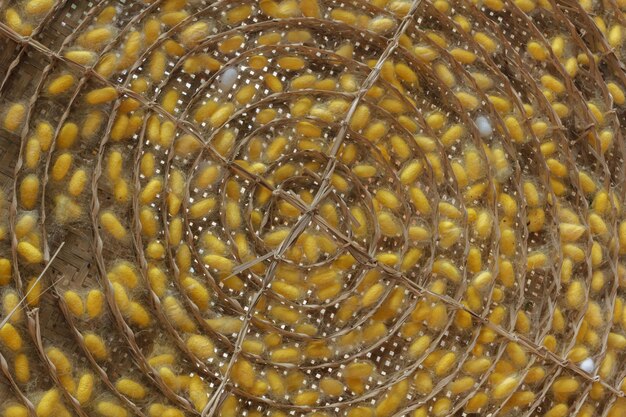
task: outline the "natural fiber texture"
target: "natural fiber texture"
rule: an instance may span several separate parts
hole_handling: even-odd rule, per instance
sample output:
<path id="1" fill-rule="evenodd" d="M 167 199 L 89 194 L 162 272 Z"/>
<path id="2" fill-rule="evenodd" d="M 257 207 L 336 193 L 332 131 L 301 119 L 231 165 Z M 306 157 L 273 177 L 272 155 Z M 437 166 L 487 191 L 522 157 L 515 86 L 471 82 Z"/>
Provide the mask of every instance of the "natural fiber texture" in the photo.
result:
<path id="1" fill-rule="evenodd" d="M 17 0 L 0 2 L 0 180 L 3 192 L 0 222 L 0 294 L 3 320 L 0 329 L 0 412 L 6 417 L 37 416 L 335 416 L 358 417 L 480 415 L 548 416 L 626 416 L 625 388 L 626 304 L 625 118 L 624 1 L 568 0 L 392 0 L 128 1 Z"/>

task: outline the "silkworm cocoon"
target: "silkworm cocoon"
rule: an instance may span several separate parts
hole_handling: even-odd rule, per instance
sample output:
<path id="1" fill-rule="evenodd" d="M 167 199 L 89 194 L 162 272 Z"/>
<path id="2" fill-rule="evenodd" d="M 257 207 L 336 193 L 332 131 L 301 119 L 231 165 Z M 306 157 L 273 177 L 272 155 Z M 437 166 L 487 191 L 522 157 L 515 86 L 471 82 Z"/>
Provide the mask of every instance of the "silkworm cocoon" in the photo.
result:
<path id="1" fill-rule="evenodd" d="M 21 181 L 19 190 L 20 192 L 20 202 L 22 206 L 26 209 L 34 209 L 38 201 L 39 194 L 39 190 L 40 182 L 38 177 L 34 174 L 30 174 L 25 177 Z"/>
<path id="2" fill-rule="evenodd" d="M 37 219 L 36 215 L 29 213 L 22 215 L 16 223 L 14 230 L 15 236 L 16 234 L 17 239 L 20 239 L 31 233 L 37 224 Z"/>
<path id="3" fill-rule="evenodd" d="M 395 210 L 400 208 L 402 204 L 400 200 L 395 193 L 389 190 L 385 189 L 377 189 L 375 196 L 376 200 L 382 205 L 390 209 Z"/>
<path id="4" fill-rule="evenodd" d="M 84 169 L 77 169 L 71 177 L 68 183 L 68 193 L 75 197 L 79 196 L 84 190 L 88 180 L 87 174 Z"/>
<path id="5" fill-rule="evenodd" d="M 482 210 L 478 215 L 474 224 L 474 231 L 477 236 L 482 239 L 486 239 L 491 235 L 493 220 L 491 215 L 487 210 Z"/>
<path id="6" fill-rule="evenodd" d="M 47 13 L 55 4 L 53 0 L 28 0 L 24 6 L 25 12 L 29 15 L 41 15 Z"/>
<path id="7" fill-rule="evenodd" d="M 137 326 L 141 328 L 146 328 L 150 325 L 151 321 L 150 315 L 146 309 L 140 304 L 136 302 L 131 301 L 128 307 L 127 313 L 128 317 L 130 323 Z"/>
<path id="8" fill-rule="evenodd" d="M 154 83 L 160 82 L 163 78 L 167 64 L 167 59 L 166 54 L 158 50 L 154 51 L 150 59 L 149 66 L 149 71 L 150 77 Z"/>
<path id="9" fill-rule="evenodd" d="M 144 186 L 140 193 L 139 197 L 141 204 L 149 204 L 160 194 L 162 190 L 163 182 L 161 178 L 153 178 Z"/>
<path id="10" fill-rule="evenodd" d="M 178 300 L 172 296 L 167 296 L 163 301 L 163 306 L 165 310 L 167 317 L 171 320 L 174 325 L 183 331 L 188 332 L 193 332 L 196 330 L 196 326 L 193 320 L 189 317 L 187 313 L 183 308 Z"/>
<path id="11" fill-rule="evenodd" d="M 623 27 L 619 24 L 615 24 L 609 29 L 608 33 L 607 38 L 609 45 L 613 48 L 617 48 L 622 45 L 623 37 Z"/>
<path id="12" fill-rule="evenodd" d="M 34 264 L 43 262 L 43 254 L 40 249 L 35 246 L 29 242 L 25 241 L 20 241 L 17 246 L 17 251 L 20 256 L 25 262 Z"/>
<path id="13" fill-rule="evenodd" d="M 588 222 L 590 227 L 591 233 L 599 235 L 604 235 L 608 233 L 608 228 L 605 222 L 600 215 L 595 213 L 591 213 L 588 218 Z"/>
<path id="14" fill-rule="evenodd" d="M 13 103 L 8 109 L 4 117 L 3 123 L 3 127 L 7 130 L 11 132 L 16 132 L 23 122 L 26 111 L 26 109 L 24 105 L 20 103 Z"/>
<path id="15" fill-rule="evenodd" d="M 75 123 L 71 122 L 65 122 L 58 134 L 56 145 L 61 149 L 66 149 L 72 147 L 76 140 L 79 131 L 78 127 Z"/>
<path id="16" fill-rule="evenodd" d="M 15 327 L 10 323 L 5 323 L 0 329 L 0 340 L 6 347 L 15 352 L 21 350 L 23 344 L 22 339 L 19 333 Z"/>
<path id="17" fill-rule="evenodd" d="M 29 306 L 33 307 L 38 305 L 40 300 L 41 296 L 42 287 L 41 280 L 37 281 L 36 278 L 33 278 L 28 281 L 26 288 L 25 295 L 27 303 Z"/>
<path id="18" fill-rule="evenodd" d="M 181 282 L 186 292 L 190 298 L 194 303 L 200 310 L 204 310 L 208 308 L 210 299 L 210 296 L 207 289 L 196 280 L 190 276 L 183 278 L 182 282 Z"/>
<path id="19" fill-rule="evenodd" d="M 247 390 L 249 390 L 253 386 L 256 374 L 254 367 L 246 360 L 242 358 L 239 358 L 232 367 L 232 371 L 231 375 L 233 379 L 238 385 Z"/>
<path id="20" fill-rule="evenodd" d="M 237 333 L 241 328 L 242 323 L 238 318 L 234 317 L 223 316 L 218 318 L 212 319 L 207 319 L 206 322 L 212 329 L 219 333 L 226 334 L 230 334 Z"/>
<path id="21" fill-rule="evenodd" d="M 64 56 L 69 60 L 81 65 L 85 65 L 85 66 L 93 64 L 95 61 L 97 56 L 94 52 L 90 51 L 80 50 L 73 50 L 65 52 Z"/>
<path id="22" fill-rule="evenodd" d="M 67 305 L 69 310 L 76 317 L 81 317 L 84 313 L 84 305 L 82 300 L 80 296 L 74 291 L 69 290 L 64 293 L 64 300 Z"/>
<path id="23" fill-rule="evenodd" d="M 95 289 L 90 291 L 87 295 L 86 302 L 86 310 L 89 318 L 93 319 L 99 317 L 102 313 L 104 298 L 103 293 L 99 290 Z"/>
<path id="24" fill-rule="evenodd" d="M 93 105 L 97 105 L 106 103 L 111 101 L 117 98 L 117 92 L 115 88 L 109 86 L 98 89 L 93 90 L 86 94 L 85 100 L 88 104 Z"/>
<path id="25" fill-rule="evenodd" d="M 101 337 L 93 333 L 86 333 L 83 338 L 83 340 L 87 349 L 93 356 L 97 360 L 102 361 L 108 359 L 109 353 L 107 348 L 104 342 Z"/>
<path id="26" fill-rule="evenodd" d="M 64 74 L 57 77 L 51 81 L 47 88 L 48 94 L 53 95 L 57 95 L 65 93 L 68 90 L 74 85 L 76 81 L 75 77 L 71 74 Z"/>
<path id="27" fill-rule="evenodd" d="M 370 108 L 366 105 L 359 105 L 355 111 L 350 122 L 350 127 L 353 131 L 357 131 L 361 130 L 367 126 L 370 120 Z"/>
<path id="28" fill-rule="evenodd" d="M 93 392 L 94 384 L 94 376 L 90 373 L 84 373 L 80 378 L 76 390 L 75 397 L 78 402 L 82 405 L 86 404 L 91 398 Z"/>
<path id="29" fill-rule="evenodd" d="M 297 348 L 293 347 L 284 347 L 273 350 L 270 354 L 271 360 L 277 363 L 298 363 L 300 359 L 301 355 Z"/>
<path id="30" fill-rule="evenodd" d="M 111 417 L 128 417 L 128 412 L 124 408 L 110 401 L 99 401 L 95 408 L 97 412 L 104 416 Z"/>
<path id="31" fill-rule="evenodd" d="M 10 291 L 5 294 L 3 298 L 3 306 L 2 310 L 5 317 L 9 316 L 11 314 L 10 322 L 15 324 L 21 322 L 23 315 L 21 309 L 15 307 L 17 307 L 20 301 L 20 300 L 15 292 Z"/>
<path id="32" fill-rule="evenodd" d="M 566 300 L 568 307 L 574 309 L 578 309 L 582 307 L 586 296 L 584 286 L 581 281 L 577 280 L 571 283 L 567 290 L 566 295 Z"/>
<path id="33" fill-rule="evenodd" d="M 104 229 L 116 239 L 121 240 L 126 237 L 126 230 L 119 220 L 116 215 L 109 211 L 104 211 L 100 216 L 100 220 Z"/>
<path id="34" fill-rule="evenodd" d="M 65 152 L 67 153 L 63 153 L 57 157 L 52 167 L 51 172 L 51 176 L 53 180 L 58 181 L 63 180 L 69 171 L 71 167 L 73 161 L 73 157 L 71 153 Z"/>
<path id="35" fill-rule="evenodd" d="M 196 45 L 203 40 L 206 39 L 210 32 L 211 28 L 208 22 L 200 21 L 190 25 L 183 29 L 180 35 L 180 40 L 183 45 L 188 48 L 192 47 Z"/>
<path id="36" fill-rule="evenodd" d="M 121 378 L 116 381 L 115 386 L 120 393 L 134 400 L 141 400 L 145 398 L 146 394 L 146 390 L 144 386 L 138 382 L 135 381 L 130 378 Z"/>
<path id="37" fill-rule="evenodd" d="M 13 365 L 15 372 L 15 378 L 19 383 L 25 384 L 30 381 L 30 363 L 27 356 L 23 353 L 18 353 L 15 357 Z"/>
<path id="38" fill-rule="evenodd" d="M 213 342 L 208 338 L 204 336 L 200 335 L 192 335 L 187 339 L 186 344 L 187 348 L 197 357 L 202 360 L 207 360 L 215 356 L 215 351 Z"/>
<path id="39" fill-rule="evenodd" d="M 519 383 L 519 377 L 513 375 L 503 379 L 502 381 L 495 385 L 492 392 L 494 399 L 499 400 L 504 398 L 510 395 L 517 387 Z"/>
<path id="40" fill-rule="evenodd" d="M 47 356 L 54 366 L 58 375 L 71 375 L 73 367 L 71 363 L 67 357 L 62 351 L 57 348 L 52 348 L 46 351 Z"/>
<path id="41" fill-rule="evenodd" d="M 60 395 L 57 389 L 51 389 L 45 393 L 41 398 L 35 409 L 37 417 L 51 417 L 55 411 L 60 402 Z"/>
<path id="42" fill-rule="evenodd" d="M 127 68 L 136 62 L 141 48 L 142 48 L 142 34 L 138 31 L 132 31 L 127 37 L 122 47 L 122 51 L 117 67 L 118 70 L 122 70 Z"/>
<path id="43" fill-rule="evenodd" d="M 578 390 L 580 384 L 575 378 L 565 377 L 559 377 L 552 385 L 552 390 L 555 394 L 560 395 L 570 395 L 574 393 Z"/>

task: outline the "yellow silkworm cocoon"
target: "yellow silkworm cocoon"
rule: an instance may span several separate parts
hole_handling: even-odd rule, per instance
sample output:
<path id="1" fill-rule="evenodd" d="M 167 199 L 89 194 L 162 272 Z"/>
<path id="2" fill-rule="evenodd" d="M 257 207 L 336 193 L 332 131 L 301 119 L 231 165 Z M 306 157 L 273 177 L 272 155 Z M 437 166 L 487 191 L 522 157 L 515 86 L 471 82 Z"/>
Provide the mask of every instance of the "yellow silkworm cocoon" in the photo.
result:
<path id="1" fill-rule="evenodd" d="M 148 66 L 149 70 L 150 77 L 153 82 L 160 82 L 163 78 L 167 64 L 167 58 L 165 54 L 161 51 L 157 50 L 152 55 Z"/>
<path id="2" fill-rule="evenodd" d="M 139 195 L 139 199 L 142 204 L 148 204 L 152 202 L 161 192 L 163 183 L 161 178 L 153 178 L 144 186 Z"/>
<path id="3" fill-rule="evenodd" d="M 3 122 L 3 127 L 7 130 L 11 132 L 16 132 L 18 128 L 22 125 L 23 120 L 26 113 L 26 109 L 24 105 L 20 103 L 13 103 L 9 108 L 5 115 Z"/>
<path id="4" fill-rule="evenodd" d="M 16 293 L 11 291 L 6 293 L 3 298 L 2 305 L 2 310 L 5 317 L 11 316 L 9 322 L 16 324 L 22 321 L 23 317 L 22 310 L 17 307 L 20 301 Z"/>
<path id="5" fill-rule="evenodd" d="M 73 161 L 73 157 L 71 153 L 66 152 L 58 156 L 53 165 L 51 171 L 51 175 L 52 179 L 56 181 L 60 181 L 64 179 L 71 167 Z"/>
<path id="6" fill-rule="evenodd" d="M 18 240 L 29 234 L 34 229 L 37 224 L 37 219 L 36 215 L 29 213 L 22 215 L 16 223 L 14 230 L 14 232 Z"/>
<path id="7" fill-rule="evenodd" d="M 448 388 L 453 395 L 457 395 L 467 391 L 471 389 L 474 385 L 474 378 L 467 376 L 466 377 L 462 377 L 456 380 L 449 384 Z"/>
<path id="8" fill-rule="evenodd" d="M 39 401 L 35 409 L 37 417 L 51 417 L 56 411 L 57 407 L 60 403 L 60 392 L 56 389 L 52 389 L 47 391 L 46 391 Z"/>
<path id="9" fill-rule="evenodd" d="M 139 214 L 139 219 L 140 221 L 142 234 L 148 237 L 154 237 L 159 232 L 159 228 L 158 219 L 156 215 L 152 209 L 148 207 L 143 207 Z"/>
<path id="10" fill-rule="evenodd" d="M 100 216 L 100 221 L 105 231 L 113 237 L 118 240 L 122 240 L 126 237 L 127 231 L 121 223 L 116 215 L 110 211 L 104 211 Z"/>
<path id="11" fill-rule="evenodd" d="M 27 282 L 26 293 L 25 297 L 28 305 L 33 307 L 38 305 L 41 297 L 42 286 L 41 281 L 37 281 L 36 278 L 33 278 Z"/>
<path id="12" fill-rule="evenodd" d="M 144 25 L 144 37 L 147 44 L 151 44 L 155 42 L 159 36 L 161 32 L 161 25 L 160 21 L 156 18 L 152 17 L 147 20 Z"/>
<path id="13" fill-rule="evenodd" d="M 253 386 L 256 374 L 254 367 L 246 359 L 240 358 L 233 364 L 231 375 L 234 381 L 240 386 L 245 389 L 249 390 Z"/>
<path id="14" fill-rule="evenodd" d="M 456 79 L 451 71 L 444 63 L 438 63 L 433 66 L 434 73 L 444 85 L 450 88 L 454 87 L 456 84 Z"/>
<path id="15" fill-rule="evenodd" d="M 86 404 L 91 398 L 93 392 L 94 384 L 94 376 L 90 373 L 84 373 L 80 378 L 76 390 L 75 397 L 78 402 L 82 405 Z"/>
<path id="16" fill-rule="evenodd" d="M 110 401 L 99 401 L 95 408 L 97 412 L 104 416 L 111 417 L 128 417 L 128 412 L 121 406 L 114 403 Z"/>
<path id="17" fill-rule="evenodd" d="M 67 305 L 69 310 L 76 317 L 81 317 L 84 313 L 84 305 L 82 300 L 80 296 L 74 291 L 69 290 L 64 293 L 64 300 Z"/>
<path id="18" fill-rule="evenodd" d="M 15 356 L 14 363 L 14 367 L 15 377 L 18 382 L 22 383 L 26 383 L 30 381 L 30 375 L 31 377 L 30 369 L 30 365 L 29 360 L 27 355 L 23 353 L 20 353 Z"/>
<path id="19" fill-rule="evenodd" d="M 29 15 L 41 15 L 47 13 L 55 4 L 53 0 L 28 0 L 24 7 L 24 11 Z"/>
<path id="20" fill-rule="evenodd" d="M 245 38 L 241 35 L 235 35 L 223 41 L 218 44 L 218 49 L 221 53 L 225 54 L 229 54 L 234 52 L 241 48 L 245 41 Z"/>
<path id="21" fill-rule="evenodd" d="M 235 266 L 234 261 L 225 257 L 218 255 L 209 254 L 203 257 L 204 262 L 210 267 L 224 273 L 230 273 Z"/>
<path id="22" fill-rule="evenodd" d="M 371 20 L 368 25 L 368 30 L 377 33 L 386 33 L 395 27 L 395 22 L 390 18 L 380 16 L 382 17 L 377 17 Z"/>
<path id="23" fill-rule="evenodd" d="M 609 92 L 613 99 L 613 102 L 618 105 L 623 105 L 626 101 L 626 96 L 623 89 L 620 86 L 613 82 L 609 82 L 608 84 L 607 82 L 607 88 Z"/>
<path id="24" fill-rule="evenodd" d="M 106 103 L 116 99 L 117 97 L 117 92 L 115 88 L 111 87 L 104 87 L 99 89 L 93 90 L 88 93 L 85 98 L 86 102 L 91 105 L 97 105 Z"/>
<path id="25" fill-rule="evenodd" d="M 535 366 L 531 368 L 528 371 L 524 380 L 524 382 L 528 384 L 532 384 L 541 381 L 545 377 L 546 373 L 544 369 L 540 366 Z"/>
<path id="26" fill-rule="evenodd" d="M 22 339 L 19 333 L 15 327 L 10 323 L 5 323 L 0 329 L 0 340 L 6 347 L 15 352 L 21 350 L 23 345 Z"/>
<path id="27" fill-rule="evenodd" d="M 578 240 L 582 236 L 586 229 L 584 226 L 578 224 L 564 223 L 559 223 L 559 231 L 561 240 L 565 242 L 573 242 Z"/>
<path id="28" fill-rule="evenodd" d="M 118 391 L 122 394 L 132 399 L 137 400 L 142 400 L 146 395 L 146 390 L 143 385 L 129 378 L 121 378 L 116 381 L 115 386 Z"/>
<path id="29" fill-rule="evenodd" d="M 71 61 L 72 61 L 78 64 L 87 66 L 93 64 L 97 56 L 94 52 L 90 51 L 80 50 L 73 50 L 65 52 L 64 57 Z"/>
<path id="30" fill-rule="evenodd" d="M 210 32 L 211 28 L 207 22 L 200 21 L 190 25 L 183 29 L 180 35 L 180 40 L 183 45 L 189 48 L 193 47 L 203 40 L 207 38 Z"/>
<path id="31" fill-rule="evenodd" d="M 578 309 L 582 307 L 586 297 L 585 288 L 582 282 L 578 280 L 571 283 L 566 292 L 566 302 L 568 306 L 573 309 Z"/>
<path id="32" fill-rule="evenodd" d="M 142 305 L 138 303 L 133 301 L 128 305 L 127 314 L 130 323 L 137 326 L 141 328 L 146 328 L 150 325 L 151 321 L 150 315 L 146 309 Z"/>
<path id="33" fill-rule="evenodd" d="M 615 24 L 609 29 L 608 33 L 607 38 L 609 45 L 613 48 L 617 48 L 621 47 L 623 40 L 623 27 L 619 24 Z"/>
<path id="34" fill-rule="evenodd" d="M 79 128 L 75 123 L 71 122 L 65 122 L 58 134 L 56 145 L 61 149 L 65 149 L 69 148 L 73 146 L 78 136 Z"/>
<path id="35" fill-rule="evenodd" d="M 429 335 L 423 335 L 417 339 L 410 345 L 409 350 L 409 355 L 414 358 L 416 358 L 422 355 L 430 345 L 431 339 Z"/>
<path id="36" fill-rule="evenodd" d="M 593 234 L 604 235 L 608 233 L 608 228 L 605 222 L 601 216 L 595 213 L 591 213 L 588 218 L 590 229 Z"/>
<path id="37" fill-rule="evenodd" d="M 63 352 L 56 348 L 52 348 L 47 350 L 46 354 L 48 358 L 54 366 L 58 375 L 71 375 L 73 367 L 66 355 Z"/>
<path id="38" fill-rule="evenodd" d="M 167 91 L 163 96 L 161 100 L 161 105 L 166 112 L 170 113 L 174 113 L 176 108 L 179 97 L 179 93 L 173 88 Z"/>
<path id="39" fill-rule="evenodd" d="M 541 77 L 541 82 L 543 86 L 547 88 L 551 91 L 557 94 L 563 93 L 565 91 L 565 87 L 563 83 L 552 75 L 547 74 Z"/>
<path id="40" fill-rule="evenodd" d="M 575 378 L 567 377 L 559 377 L 552 385 L 552 391 L 557 395 L 564 396 L 568 396 L 574 393 L 578 390 L 580 384 Z"/>
<path id="41" fill-rule="evenodd" d="M 496 385 L 494 387 L 492 392 L 494 399 L 499 400 L 504 398 L 510 395 L 517 387 L 519 383 L 519 377 L 513 375 L 505 378 Z"/>
<path id="42" fill-rule="evenodd" d="M 472 94 L 465 92 L 461 91 L 456 93 L 455 94 L 456 98 L 458 99 L 463 109 L 471 111 L 476 109 L 480 103 L 478 98 Z"/>
<path id="43" fill-rule="evenodd" d="M 171 320 L 174 325 L 183 331 L 188 332 L 193 332 L 196 330 L 196 326 L 193 320 L 188 316 L 186 311 L 183 308 L 178 300 L 172 296 L 167 296 L 163 301 L 163 306 L 165 310 L 167 317 Z"/>
<path id="44" fill-rule="evenodd" d="M 205 310 L 209 307 L 210 296 L 208 291 L 205 287 L 192 277 L 186 276 L 181 282 L 182 286 L 189 297 L 200 310 Z"/>
<path id="45" fill-rule="evenodd" d="M 526 353 L 522 347 L 518 343 L 512 342 L 507 345 L 506 350 L 507 354 L 513 363 L 516 367 L 521 368 L 527 364 L 528 360 Z"/>
<path id="46" fill-rule="evenodd" d="M 301 58 L 296 56 L 284 56 L 279 58 L 278 58 L 277 62 L 278 66 L 285 70 L 293 71 L 302 70 L 306 65 L 305 61 Z"/>
<path id="47" fill-rule="evenodd" d="M 477 236 L 482 239 L 488 238 L 491 234 L 492 229 L 493 225 L 493 219 L 491 215 L 487 210 L 482 210 L 478 215 L 474 224 L 474 231 Z"/>
<path id="48" fill-rule="evenodd" d="M 90 290 L 87 296 L 86 301 L 86 310 L 89 318 L 93 319 L 99 317 L 102 313 L 104 301 L 104 297 L 103 293 L 99 290 L 93 289 L 95 290 Z"/>
<path id="49" fill-rule="evenodd" d="M 270 354 L 271 360 L 277 363 L 298 363 L 301 355 L 298 349 L 294 347 L 281 347 L 283 348 L 274 349 Z"/>
<path id="50" fill-rule="evenodd" d="M 101 337 L 93 333 L 88 333 L 84 335 L 83 340 L 87 349 L 93 356 L 97 360 L 102 361 L 108 359 L 109 355 L 108 350 L 104 342 Z"/>
<path id="51" fill-rule="evenodd" d="M 87 174 L 84 169 L 77 169 L 74 173 L 70 179 L 68 185 L 68 193 L 75 197 L 80 195 L 83 191 L 87 183 L 88 179 Z"/>
<path id="52" fill-rule="evenodd" d="M 202 360 L 207 360 L 215 356 L 214 344 L 211 340 L 204 336 L 198 335 L 192 335 L 187 339 L 186 344 L 187 348 L 195 355 Z"/>
<path id="53" fill-rule="evenodd" d="M 57 95 L 65 93 L 68 90 L 74 85 L 76 81 L 75 77 L 71 74 L 64 74 L 57 77 L 51 81 L 47 88 L 48 94 L 53 95 Z"/>
<path id="54" fill-rule="evenodd" d="M 43 254 L 40 249 L 31 243 L 26 241 L 20 241 L 17 246 L 17 251 L 20 256 L 25 262 L 35 264 L 43 262 Z"/>

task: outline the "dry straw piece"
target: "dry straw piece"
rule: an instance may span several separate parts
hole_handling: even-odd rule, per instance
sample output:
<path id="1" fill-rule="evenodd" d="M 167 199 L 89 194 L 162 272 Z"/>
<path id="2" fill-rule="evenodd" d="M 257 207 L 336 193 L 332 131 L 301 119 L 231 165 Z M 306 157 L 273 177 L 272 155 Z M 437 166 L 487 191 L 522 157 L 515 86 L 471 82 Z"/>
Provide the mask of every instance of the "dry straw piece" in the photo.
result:
<path id="1" fill-rule="evenodd" d="M 363 417 L 481 415 L 566 417 L 626 416 L 626 292 L 625 73 L 626 2 L 620 0 L 151 0 L 13 0 L 0 2 L 0 404 L 0 416 L 204 417 L 267 416 Z"/>

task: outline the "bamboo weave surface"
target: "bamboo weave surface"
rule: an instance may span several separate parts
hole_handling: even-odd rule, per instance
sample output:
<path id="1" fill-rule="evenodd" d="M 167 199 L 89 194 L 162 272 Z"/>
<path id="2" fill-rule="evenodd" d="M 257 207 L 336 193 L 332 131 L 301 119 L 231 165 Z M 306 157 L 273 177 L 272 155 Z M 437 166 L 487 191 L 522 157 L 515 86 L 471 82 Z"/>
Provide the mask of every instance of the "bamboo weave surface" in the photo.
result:
<path id="1" fill-rule="evenodd" d="M 451 415 L 626 416 L 622 387 L 626 331 L 626 226 L 624 210 L 624 11 L 623 2 L 531 1 L 315 1 L 65 1 L 1 1 L 0 122 L 0 182 L 3 193 L 0 277 L 4 325 L 0 330 L 1 406 L 4 416 L 285 416 L 289 415 L 365 417 Z M 27 303 L 11 315 L 12 305 L 26 295 Z"/>

